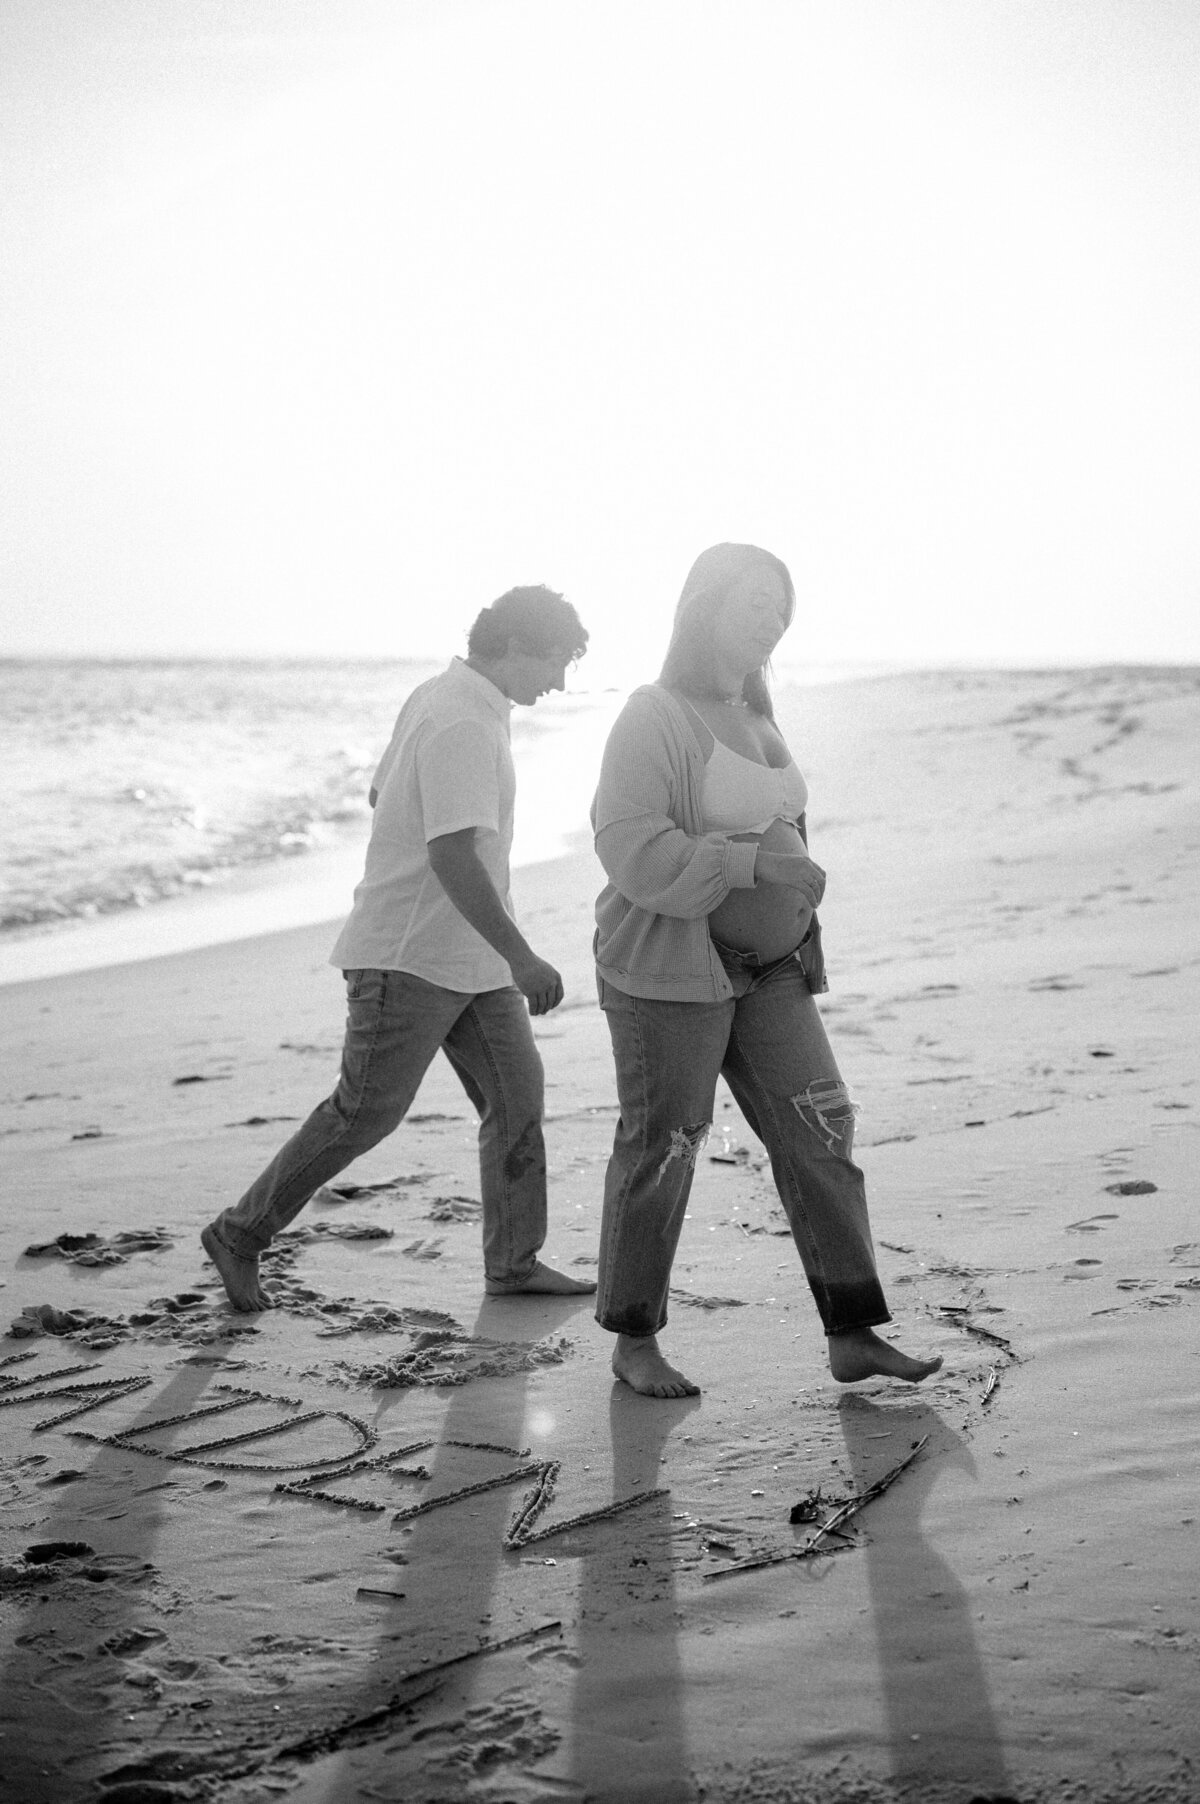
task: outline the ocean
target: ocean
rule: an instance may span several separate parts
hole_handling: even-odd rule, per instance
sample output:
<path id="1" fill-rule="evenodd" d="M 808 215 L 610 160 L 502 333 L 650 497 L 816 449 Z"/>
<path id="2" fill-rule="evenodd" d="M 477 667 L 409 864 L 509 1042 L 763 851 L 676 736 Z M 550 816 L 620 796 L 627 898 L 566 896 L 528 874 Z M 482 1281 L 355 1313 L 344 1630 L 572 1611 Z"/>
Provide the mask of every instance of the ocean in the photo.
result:
<path id="1" fill-rule="evenodd" d="M 348 910 L 370 823 L 369 782 L 405 696 L 446 661 L 266 661 L 0 660 L 0 770 L 7 819 L 0 849 L 0 953 L 9 978 L 24 972 L 19 947 L 29 948 L 28 968 L 78 964 L 79 926 L 181 902 L 268 890 L 277 915 L 280 895 L 324 881 L 303 912 L 315 919 Z M 514 862 L 526 863 L 560 854 L 573 833 L 584 831 L 604 734 L 623 698 L 615 691 L 579 687 L 512 714 L 519 787 Z M 192 906 L 186 940 L 203 942 L 220 911 Z M 159 950 L 161 936 L 145 934 L 145 949 Z M 121 944 L 139 949 L 128 931 Z"/>
<path id="2" fill-rule="evenodd" d="M 0 982 L 135 958 L 347 913 L 369 829 L 368 785 L 404 697 L 446 661 L 413 661 L 0 659 L 0 772 L 7 819 L 0 849 Z M 605 737 L 627 691 L 589 684 L 582 664 L 565 692 L 512 712 L 513 749 L 519 775 L 514 864 L 554 858 L 585 830 Z M 780 672 L 781 686 L 868 674 L 848 667 Z"/>

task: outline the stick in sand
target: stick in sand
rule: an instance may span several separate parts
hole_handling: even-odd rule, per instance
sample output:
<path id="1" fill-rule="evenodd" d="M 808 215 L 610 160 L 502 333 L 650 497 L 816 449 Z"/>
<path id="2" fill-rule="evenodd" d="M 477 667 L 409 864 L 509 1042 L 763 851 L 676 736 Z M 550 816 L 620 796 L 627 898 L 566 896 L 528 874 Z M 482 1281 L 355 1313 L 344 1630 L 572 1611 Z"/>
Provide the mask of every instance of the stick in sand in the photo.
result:
<path id="1" fill-rule="evenodd" d="M 909 1454 L 885 1475 L 840 1507 L 803 1547 L 736 1563 L 704 1575 L 705 1582 L 727 1576 L 756 1570 L 791 1561 L 809 1558 L 822 1551 L 818 1544 L 827 1536 L 838 1533 L 842 1524 L 885 1491 L 912 1462 L 926 1445 L 929 1437 L 925 1435 L 914 1444 Z"/>

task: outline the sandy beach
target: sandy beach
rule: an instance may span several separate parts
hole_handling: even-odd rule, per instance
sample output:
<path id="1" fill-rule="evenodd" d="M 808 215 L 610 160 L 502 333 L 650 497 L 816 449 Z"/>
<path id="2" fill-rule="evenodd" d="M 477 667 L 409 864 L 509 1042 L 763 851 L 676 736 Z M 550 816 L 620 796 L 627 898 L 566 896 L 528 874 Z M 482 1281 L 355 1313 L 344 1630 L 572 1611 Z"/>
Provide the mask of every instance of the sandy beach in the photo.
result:
<path id="1" fill-rule="evenodd" d="M 1126 1804 L 1200 1799 L 1200 1509 L 1200 1225 L 1195 1204 L 1200 1122 L 1200 672 L 1121 670 L 906 675 L 790 692 L 781 720 L 811 788 L 810 840 L 830 879 L 822 912 L 831 986 L 821 1010 L 861 1113 L 857 1139 L 895 1341 L 945 1356 L 929 1384 L 838 1387 L 760 1147 L 723 1090 L 684 1228 L 665 1348 L 703 1386 L 700 1398 L 657 1404 L 614 1384 L 590 1302 L 483 1297 L 474 1117 L 443 1061 L 399 1132 L 314 1200 L 266 1263 L 278 1307 L 258 1318 L 233 1315 L 196 1237 L 334 1082 L 344 1003 L 328 923 L 0 988 L 6 1206 L 0 1248 L 0 1698 L 0 1796 L 17 1804 L 223 1800 L 793 1804 L 1082 1800 Z M 586 839 L 566 857 L 520 870 L 513 887 L 527 937 L 565 972 L 567 1001 L 535 1027 L 548 1072 L 549 1258 L 577 1274 L 595 1267 L 603 1172 L 616 1116 L 608 1041 L 590 970 L 591 911 L 600 871 Z"/>

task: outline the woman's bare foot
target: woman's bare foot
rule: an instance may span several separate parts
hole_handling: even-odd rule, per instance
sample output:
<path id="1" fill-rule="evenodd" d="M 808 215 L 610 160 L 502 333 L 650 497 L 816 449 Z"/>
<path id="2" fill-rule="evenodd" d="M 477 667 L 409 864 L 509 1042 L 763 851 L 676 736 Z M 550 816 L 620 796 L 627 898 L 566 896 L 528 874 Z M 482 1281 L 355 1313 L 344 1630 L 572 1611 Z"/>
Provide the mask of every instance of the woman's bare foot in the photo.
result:
<path id="1" fill-rule="evenodd" d="M 618 1335 L 612 1358 L 612 1368 L 615 1375 L 639 1394 L 661 1398 L 674 1398 L 699 1394 L 699 1387 L 666 1361 L 659 1349 L 655 1335 L 641 1337 Z"/>
<path id="2" fill-rule="evenodd" d="M 263 1289 L 259 1280 L 258 1257 L 245 1258 L 234 1253 L 222 1243 L 209 1226 L 202 1230 L 200 1237 L 203 1248 L 218 1270 L 230 1302 L 236 1310 L 247 1312 L 259 1311 L 271 1307 L 274 1299 Z"/>
<path id="3" fill-rule="evenodd" d="M 597 1289 L 595 1280 L 575 1279 L 536 1260 L 533 1269 L 527 1278 L 517 1285 L 506 1284 L 499 1281 L 485 1280 L 485 1293 L 490 1297 L 516 1296 L 533 1294 L 540 1295 L 569 1296 L 592 1294 Z"/>
<path id="4" fill-rule="evenodd" d="M 828 1337 L 830 1371 L 835 1380 L 842 1383 L 854 1383 L 873 1376 L 886 1376 L 917 1384 L 939 1370 L 944 1362 L 940 1356 L 929 1359 L 915 1359 L 904 1354 L 869 1329 L 848 1330 Z"/>

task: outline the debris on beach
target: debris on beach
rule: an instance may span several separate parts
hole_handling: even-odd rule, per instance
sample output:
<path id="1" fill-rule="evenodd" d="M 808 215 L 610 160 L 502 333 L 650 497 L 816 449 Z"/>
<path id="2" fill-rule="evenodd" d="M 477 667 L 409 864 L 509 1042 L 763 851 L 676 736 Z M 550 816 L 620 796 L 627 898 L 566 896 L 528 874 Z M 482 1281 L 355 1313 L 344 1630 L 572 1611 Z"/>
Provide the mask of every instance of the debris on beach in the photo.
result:
<path id="1" fill-rule="evenodd" d="M 257 1127 L 270 1124 L 297 1121 L 301 1117 L 284 1114 L 267 1116 L 263 1115 L 253 1115 L 242 1120 L 224 1124 L 227 1128 L 246 1127 Z"/>
<path id="2" fill-rule="evenodd" d="M 736 1218 L 732 1224 L 749 1238 L 766 1235 L 777 1237 L 790 1237 L 791 1229 L 782 1210 L 777 1208 L 770 1210 L 767 1223 L 753 1223 Z"/>
<path id="3" fill-rule="evenodd" d="M 978 1324 L 968 1321 L 960 1324 L 966 1332 L 991 1344 L 1000 1348 L 1014 1363 L 1018 1363 L 1018 1358 L 1010 1342 L 1004 1337 Z"/>
<path id="4" fill-rule="evenodd" d="M 791 1525 L 809 1522 L 819 1521 L 822 1509 L 828 1508 L 832 1500 L 824 1495 L 822 1488 L 818 1485 L 807 1492 L 790 1510 L 788 1520 Z"/>

